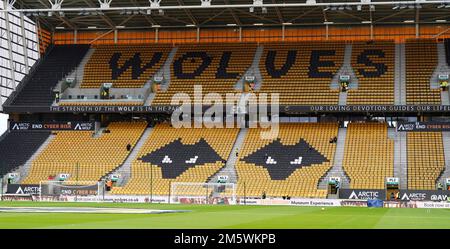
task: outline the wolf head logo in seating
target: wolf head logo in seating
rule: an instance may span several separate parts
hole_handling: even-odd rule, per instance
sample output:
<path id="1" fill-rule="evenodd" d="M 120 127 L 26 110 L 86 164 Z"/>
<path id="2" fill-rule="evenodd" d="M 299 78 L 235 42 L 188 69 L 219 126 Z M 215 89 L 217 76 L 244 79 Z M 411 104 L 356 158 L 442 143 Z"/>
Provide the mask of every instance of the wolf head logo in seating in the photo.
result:
<path id="1" fill-rule="evenodd" d="M 196 144 L 183 144 L 180 137 L 179 139 L 173 141 L 167 145 L 156 150 L 140 158 L 141 161 L 155 165 L 161 168 L 163 178 L 168 179 L 175 179 L 189 169 L 210 163 L 222 162 L 224 161 L 208 143 L 202 138 Z"/>
<path id="2" fill-rule="evenodd" d="M 330 161 L 329 160 L 308 143 L 302 139 L 296 145 L 283 145 L 278 138 L 266 146 L 251 154 L 242 159 L 244 160 L 242 161 L 266 168 L 272 180 L 284 180 L 289 177 L 292 173 L 298 169 L 316 164 L 319 164 Z"/>

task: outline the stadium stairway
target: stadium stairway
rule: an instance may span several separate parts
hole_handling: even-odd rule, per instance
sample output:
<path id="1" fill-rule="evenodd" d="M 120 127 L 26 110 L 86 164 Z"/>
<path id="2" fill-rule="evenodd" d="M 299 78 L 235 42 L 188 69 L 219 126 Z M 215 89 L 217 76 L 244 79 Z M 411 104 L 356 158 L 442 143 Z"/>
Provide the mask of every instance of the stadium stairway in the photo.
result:
<path id="1" fill-rule="evenodd" d="M 334 76 L 331 82 L 330 87 L 331 89 L 335 89 L 336 90 L 340 89 L 339 78 L 340 75 L 350 75 L 350 80 L 349 89 L 357 89 L 358 85 L 358 80 L 354 72 L 353 68 L 351 64 L 352 54 L 352 45 L 348 43 L 345 47 L 344 60 L 342 66 Z M 341 91 L 339 95 L 339 105 L 346 105 L 348 92 L 343 92 Z"/>
<path id="2" fill-rule="evenodd" d="M 337 137 L 337 141 L 336 150 L 334 155 L 333 166 L 320 180 L 318 185 L 318 189 L 327 189 L 328 185 L 328 181 L 330 177 L 341 177 L 341 188 L 348 188 L 350 184 L 349 178 L 343 169 L 342 164 L 343 163 L 345 143 L 347 130 L 346 128 L 339 128 Z"/>
<path id="3" fill-rule="evenodd" d="M 407 189 L 408 184 L 407 183 L 407 178 L 408 180 L 407 173 L 408 172 L 407 165 L 407 132 L 396 132 L 395 128 L 388 128 L 388 137 L 394 140 L 394 177 L 398 177 L 400 182 L 400 189 Z"/>
<path id="4" fill-rule="evenodd" d="M 211 183 L 217 183 L 218 181 L 218 176 L 220 175 L 224 175 L 228 176 L 228 182 L 231 183 L 237 183 L 238 177 L 235 166 L 236 166 L 237 158 L 236 151 L 239 153 L 245 140 L 246 135 L 248 131 L 248 128 L 241 128 L 239 132 L 237 137 L 230 154 L 227 160 L 227 162 L 223 168 L 215 174 L 213 175 L 209 181 Z"/>
<path id="5" fill-rule="evenodd" d="M 450 178 L 450 132 L 442 132 L 443 145 L 444 149 L 445 169 L 442 173 L 440 177 L 438 178 L 438 182 L 441 182 L 445 187 L 445 180 L 446 178 Z"/>
<path id="6" fill-rule="evenodd" d="M 163 73 L 161 73 L 164 78 L 164 82 L 161 87 L 162 92 L 163 91 L 165 91 L 169 88 L 171 77 L 171 66 L 177 52 L 178 48 L 179 47 L 174 47 L 169 54 L 167 59 L 164 64 L 162 68 L 161 67 L 162 72 Z M 157 74 L 158 75 L 159 71 Z"/>
<path id="7" fill-rule="evenodd" d="M 62 78 L 75 68 L 81 61 L 89 49 L 89 45 L 57 45 L 59 46 L 54 46 L 43 62 L 39 66 L 33 76 L 28 80 L 22 83 L 24 87 L 18 87 L 17 94 L 13 95 L 12 105 L 29 106 L 29 105 L 38 106 L 50 106 L 53 102 L 54 98 L 52 90 Z"/>
<path id="8" fill-rule="evenodd" d="M 75 83 L 72 88 L 79 88 L 83 79 L 84 71 L 85 66 L 96 49 L 90 47 L 88 51 L 81 61 L 80 64 L 69 73 L 61 79 L 59 81 L 55 89 L 59 89 L 61 93 L 62 91 L 63 93 L 64 89 L 62 85 L 65 81 L 66 78 L 73 78 L 75 79 Z"/>
<path id="9" fill-rule="evenodd" d="M 119 174 L 122 176 L 117 184 L 117 186 L 122 186 L 126 185 L 126 184 L 131 177 L 131 167 L 132 163 L 136 158 L 141 149 L 142 146 L 144 145 L 148 138 L 151 134 L 153 130 L 153 128 L 148 127 L 144 132 L 134 147 L 133 147 L 131 152 L 123 163 L 114 170 L 112 171 L 108 174 L 107 175 L 115 174 Z M 105 175 L 103 178 L 107 177 Z"/>
<path id="10" fill-rule="evenodd" d="M 405 45 L 406 44 L 402 43 L 400 44 L 396 44 L 395 47 L 395 63 L 394 86 L 394 104 L 397 105 L 406 105 L 406 64 L 405 49 Z"/>
<path id="11" fill-rule="evenodd" d="M 431 89 L 436 89 L 440 87 L 438 81 L 439 83 L 438 76 L 440 74 L 450 74 L 450 68 L 447 63 L 446 59 L 445 44 L 443 43 L 437 43 L 437 49 L 438 65 L 437 65 L 435 70 L 431 77 L 430 81 L 430 85 Z M 449 92 L 450 91 L 441 91 L 441 104 L 444 105 L 450 105 Z"/>
<path id="12" fill-rule="evenodd" d="M 178 48 L 179 47 L 174 47 L 169 54 L 166 60 L 163 65 L 155 74 L 155 76 L 159 76 L 164 78 L 164 80 L 161 85 L 161 91 L 165 91 L 169 88 L 171 75 L 171 66 L 177 52 Z M 153 101 L 156 96 L 156 93 L 150 91 L 144 103 L 144 106 L 151 106 L 151 105 Z M 153 76 L 145 83 L 144 88 L 150 88 L 152 84 L 153 80 Z"/>
<path id="13" fill-rule="evenodd" d="M 261 86 L 262 81 L 263 81 L 260 69 L 259 67 L 260 61 L 264 51 L 264 47 L 263 45 L 259 45 L 256 50 L 252 64 L 250 67 L 244 74 L 237 82 L 235 86 L 235 89 L 239 91 L 243 89 L 244 82 L 246 76 L 255 76 L 255 83 L 254 90 L 259 90 Z"/>
<path id="14" fill-rule="evenodd" d="M 20 176 L 19 181 L 20 182 L 25 179 L 28 175 L 30 171 L 32 164 L 32 163 L 44 150 L 53 139 L 54 137 L 54 135 L 50 134 L 48 138 L 40 146 L 31 157 L 27 160 L 25 164 L 21 165 L 21 166 L 12 172 L 17 173 L 19 173 Z"/>

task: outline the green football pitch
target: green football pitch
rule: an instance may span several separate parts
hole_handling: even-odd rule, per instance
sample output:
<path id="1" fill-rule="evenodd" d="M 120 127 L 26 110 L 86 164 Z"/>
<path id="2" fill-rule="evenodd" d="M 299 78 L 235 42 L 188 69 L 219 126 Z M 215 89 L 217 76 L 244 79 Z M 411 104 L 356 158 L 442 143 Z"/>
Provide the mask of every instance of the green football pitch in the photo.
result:
<path id="1" fill-rule="evenodd" d="M 173 210 L 191 210 L 185 213 L 147 214 L 91 214 L 69 213 L 0 213 L 0 228 L 16 229 L 21 228 L 40 228 L 47 229 L 68 228 L 72 229 L 83 228 L 87 229 L 96 228 L 122 228 L 126 229 L 141 228 L 226 228 L 309 228 L 366 229 L 425 228 L 429 229 L 440 228 L 450 229 L 450 209 L 426 209 L 386 208 L 346 207 L 328 207 L 323 210 L 319 207 L 271 206 L 228 206 L 147 204 L 89 203 L 52 203 L 30 202 L 0 202 L 0 207 L 93 207 L 158 209 Z"/>

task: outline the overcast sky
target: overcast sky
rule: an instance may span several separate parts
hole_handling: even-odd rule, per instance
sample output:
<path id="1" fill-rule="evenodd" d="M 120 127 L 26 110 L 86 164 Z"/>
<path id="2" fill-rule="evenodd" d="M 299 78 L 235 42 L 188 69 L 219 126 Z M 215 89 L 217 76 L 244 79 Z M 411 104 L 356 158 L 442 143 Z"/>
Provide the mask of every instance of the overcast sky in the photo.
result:
<path id="1" fill-rule="evenodd" d="M 6 131 L 7 127 L 7 123 L 8 115 L 4 114 L 1 114 L 0 112 L 0 135 L 2 134 Z"/>

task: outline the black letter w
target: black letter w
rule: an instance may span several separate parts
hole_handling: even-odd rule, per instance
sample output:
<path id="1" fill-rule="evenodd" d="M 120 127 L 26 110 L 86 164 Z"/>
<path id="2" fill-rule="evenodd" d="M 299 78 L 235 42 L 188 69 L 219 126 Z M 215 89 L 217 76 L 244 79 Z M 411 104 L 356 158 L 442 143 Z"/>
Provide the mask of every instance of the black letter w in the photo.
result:
<path id="1" fill-rule="evenodd" d="M 160 61 L 162 57 L 162 52 L 155 52 L 150 62 L 141 67 L 142 62 L 141 57 L 141 53 L 137 53 L 131 58 L 125 61 L 123 65 L 119 68 L 118 62 L 122 54 L 120 53 L 114 53 L 111 58 L 109 63 L 112 71 L 112 80 L 116 80 L 121 75 L 131 67 L 132 67 L 132 79 L 134 80 L 138 79 L 143 72 L 152 67 Z"/>

